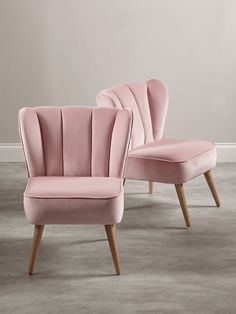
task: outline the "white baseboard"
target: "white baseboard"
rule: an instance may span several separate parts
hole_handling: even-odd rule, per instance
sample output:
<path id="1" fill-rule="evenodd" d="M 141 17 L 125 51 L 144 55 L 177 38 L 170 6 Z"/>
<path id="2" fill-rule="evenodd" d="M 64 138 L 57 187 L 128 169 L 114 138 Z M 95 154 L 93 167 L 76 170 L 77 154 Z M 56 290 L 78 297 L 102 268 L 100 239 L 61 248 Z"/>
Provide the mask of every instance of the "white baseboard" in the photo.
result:
<path id="1" fill-rule="evenodd" d="M 216 143 L 217 155 L 217 162 L 236 162 L 236 143 Z"/>
<path id="2" fill-rule="evenodd" d="M 21 144 L 19 143 L 0 143 L 0 162 L 23 162 L 24 158 Z M 220 162 L 236 162 L 236 143 L 216 143 L 217 153 L 217 161 Z"/>
<path id="3" fill-rule="evenodd" d="M 0 143 L 0 162 L 22 162 L 24 161 L 24 157 L 22 147 L 20 143 Z"/>

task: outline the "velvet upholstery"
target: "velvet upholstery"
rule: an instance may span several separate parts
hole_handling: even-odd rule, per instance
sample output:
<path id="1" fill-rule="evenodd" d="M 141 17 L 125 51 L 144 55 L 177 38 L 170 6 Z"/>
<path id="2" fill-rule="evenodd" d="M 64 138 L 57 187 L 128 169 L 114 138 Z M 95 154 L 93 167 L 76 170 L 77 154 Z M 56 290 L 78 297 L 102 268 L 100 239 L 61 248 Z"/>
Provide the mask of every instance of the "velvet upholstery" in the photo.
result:
<path id="1" fill-rule="evenodd" d="M 167 87 L 159 80 L 149 80 L 144 82 L 120 85 L 108 89 L 101 92 L 97 95 L 97 105 L 100 107 L 107 107 L 130 108 L 133 110 L 134 118 L 134 124 L 132 137 L 125 177 L 131 179 L 154 181 L 158 182 L 178 184 L 186 182 L 193 178 L 214 168 L 216 164 L 216 152 L 214 144 L 208 141 L 171 139 L 163 138 L 163 131 L 167 112 L 168 100 L 169 99 Z"/>
<path id="2" fill-rule="evenodd" d="M 123 204 L 124 200 L 123 181 L 121 178 L 106 177 L 49 177 L 35 177 L 29 180 L 24 196 L 24 206 L 27 217 L 30 223 L 43 225 L 48 224 L 115 224 L 121 221 L 123 213 Z"/>
<path id="3" fill-rule="evenodd" d="M 168 93 L 167 88 L 160 80 L 150 80 L 145 82 L 122 85 L 116 86 L 102 92 L 97 95 L 97 106 L 125 108 L 131 108 L 134 116 L 132 138 L 131 148 L 134 148 L 140 145 L 146 144 L 154 140 L 158 140 L 162 138 L 163 131 L 167 112 L 168 99 Z"/>
<path id="4" fill-rule="evenodd" d="M 35 107 L 21 109 L 19 113 L 19 126 L 29 178 L 24 197 L 24 205 L 26 216 L 30 223 L 39 225 L 50 224 L 74 224 L 79 223 L 88 224 L 115 224 L 121 222 L 124 204 L 123 189 L 123 181 L 125 165 L 131 133 L 132 123 L 132 112 L 128 109 L 80 107 Z"/>
<path id="5" fill-rule="evenodd" d="M 189 140 L 167 139 L 160 139 L 157 144 L 156 141 L 133 149 L 129 154 L 126 176 L 131 179 L 139 179 L 157 182 L 177 184 L 184 183 L 195 177 L 202 174 L 215 167 L 216 157 L 216 152 L 215 147 L 212 143 L 207 141 Z"/>

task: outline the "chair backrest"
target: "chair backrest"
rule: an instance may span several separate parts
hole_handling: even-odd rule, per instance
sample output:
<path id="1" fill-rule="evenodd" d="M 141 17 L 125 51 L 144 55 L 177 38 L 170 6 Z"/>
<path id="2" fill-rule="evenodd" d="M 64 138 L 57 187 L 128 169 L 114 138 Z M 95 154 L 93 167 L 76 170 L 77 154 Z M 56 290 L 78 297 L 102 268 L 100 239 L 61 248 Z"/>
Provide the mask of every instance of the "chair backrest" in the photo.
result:
<path id="1" fill-rule="evenodd" d="M 38 107 L 24 108 L 19 111 L 19 128 L 29 176 L 31 177 L 40 176 L 100 176 L 123 177 L 126 157 L 131 135 L 132 121 L 132 114 L 131 110 L 121 110 L 117 108 L 77 107 L 67 107 L 44 106 Z"/>
<path id="2" fill-rule="evenodd" d="M 118 85 L 120 86 L 115 86 L 100 92 L 97 96 L 97 105 L 99 106 L 125 108 L 131 108 L 134 116 L 134 121 L 132 138 L 131 147 L 132 148 L 151 142 L 155 140 L 161 139 L 163 132 L 167 112 L 168 102 L 168 92 L 167 88 L 162 81 L 155 79 L 137 83 Z"/>

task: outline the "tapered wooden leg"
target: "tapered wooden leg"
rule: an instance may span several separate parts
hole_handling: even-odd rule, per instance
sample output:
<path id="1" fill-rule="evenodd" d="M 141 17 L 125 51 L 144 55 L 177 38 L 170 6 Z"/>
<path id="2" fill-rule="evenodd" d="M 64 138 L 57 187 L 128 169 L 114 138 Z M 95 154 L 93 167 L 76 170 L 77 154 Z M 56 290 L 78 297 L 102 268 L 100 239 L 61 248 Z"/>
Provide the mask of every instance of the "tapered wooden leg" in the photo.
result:
<path id="1" fill-rule="evenodd" d="M 113 223 L 112 225 L 105 225 L 105 228 L 109 244 L 111 253 L 112 255 L 113 261 L 115 268 L 117 276 L 118 275 L 120 275 L 120 266 L 118 252 L 116 237 L 116 227 Z"/>
<path id="2" fill-rule="evenodd" d="M 175 186 L 178 197 L 182 210 L 187 227 L 190 227 L 191 225 L 189 216 L 188 212 L 188 208 L 186 200 L 184 191 L 183 184 L 175 184 Z"/>
<path id="3" fill-rule="evenodd" d="M 32 244 L 32 249 L 29 266 L 29 275 L 32 275 L 33 273 L 34 266 L 37 253 L 41 238 L 42 238 L 43 231 L 44 229 L 44 225 L 35 225 L 34 234 Z"/>
<path id="4" fill-rule="evenodd" d="M 208 171 L 204 173 L 204 175 L 205 177 L 212 194 L 213 197 L 218 208 L 221 204 L 220 203 L 219 196 L 218 196 L 216 187 L 212 172 L 210 171 Z"/>
<path id="5" fill-rule="evenodd" d="M 153 192 L 153 182 L 151 181 L 149 181 L 149 194 L 152 194 Z"/>

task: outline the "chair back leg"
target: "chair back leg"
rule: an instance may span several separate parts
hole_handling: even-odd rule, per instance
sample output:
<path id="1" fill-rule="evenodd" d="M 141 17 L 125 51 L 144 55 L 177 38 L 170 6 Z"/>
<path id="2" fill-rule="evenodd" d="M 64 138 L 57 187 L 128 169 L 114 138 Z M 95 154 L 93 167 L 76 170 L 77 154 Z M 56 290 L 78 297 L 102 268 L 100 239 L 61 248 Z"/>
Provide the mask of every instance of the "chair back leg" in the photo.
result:
<path id="1" fill-rule="evenodd" d="M 151 181 L 149 181 L 149 194 L 152 194 L 153 192 L 153 182 Z"/>
<path id="2" fill-rule="evenodd" d="M 211 171 L 208 171 L 204 173 L 205 178 L 207 182 L 213 197 L 218 208 L 221 204 L 220 203 L 219 197 L 217 191 L 216 186 L 213 175 Z"/>

